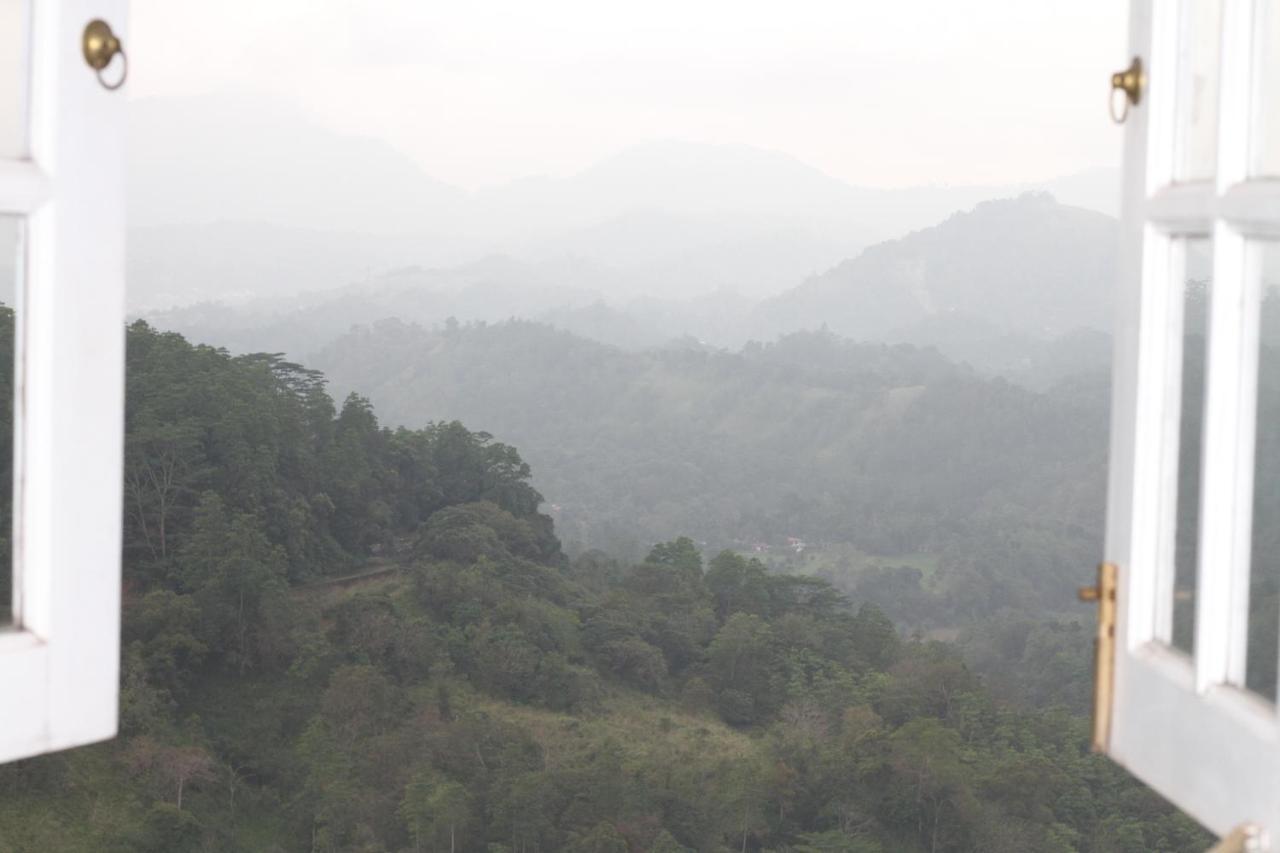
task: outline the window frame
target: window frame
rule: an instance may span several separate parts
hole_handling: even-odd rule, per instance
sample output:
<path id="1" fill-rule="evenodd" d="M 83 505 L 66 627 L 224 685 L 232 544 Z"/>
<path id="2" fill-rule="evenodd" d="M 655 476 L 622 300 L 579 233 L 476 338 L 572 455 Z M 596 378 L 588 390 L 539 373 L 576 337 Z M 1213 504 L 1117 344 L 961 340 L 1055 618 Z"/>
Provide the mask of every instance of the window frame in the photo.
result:
<path id="1" fill-rule="evenodd" d="M 0 630 L 0 763 L 104 739 L 117 733 L 118 698 L 124 387 L 124 298 L 125 102 L 123 93 L 106 91 L 81 56 L 82 29 L 92 18 L 105 18 L 120 35 L 126 26 L 127 0 L 33 0 L 29 4 L 28 158 L 0 160 L 0 213 L 26 218 L 16 300 L 14 438 L 13 624 Z"/>
<path id="2" fill-rule="evenodd" d="M 1190 61 L 1191 0 L 1133 0 L 1130 48 L 1147 66 L 1143 104 L 1130 112 L 1126 128 L 1105 558 L 1119 567 L 1114 688 L 1106 753 L 1220 836 L 1249 823 L 1280 834 L 1280 716 L 1275 705 L 1243 689 L 1248 625 L 1255 410 L 1257 392 L 1260 252 L 1250 240 L 1280 238 L 1280 178 L 1250 177 L 1250 151 L 1254 114 L 1256 61 L 1255 15 L 1264 0 L 1223 0 L 1217 116 L 1217 166 L 1212 181 L 1177 182 L 1180 72 Z M 1171 494 L 1176 493 L 1182 336 L 1181 279 L 1176 240 L 1209 235 L 1213 242 L 1213 281 L 1210 289 L 1201 470 L 1194 657 L 1170 648 L 1173 577 Z"/>

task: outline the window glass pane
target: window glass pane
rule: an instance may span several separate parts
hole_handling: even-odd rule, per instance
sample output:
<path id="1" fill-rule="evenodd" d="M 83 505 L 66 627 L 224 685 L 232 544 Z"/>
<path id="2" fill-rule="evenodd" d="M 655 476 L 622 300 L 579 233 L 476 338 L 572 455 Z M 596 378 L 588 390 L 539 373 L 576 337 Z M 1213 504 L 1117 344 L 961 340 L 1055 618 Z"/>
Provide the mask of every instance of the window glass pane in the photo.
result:
<path id="1" fill-rule="evenodd" d="M 1183 326 L 1180 373 L 1180 408 L 1173 547 L 1173 589 L 1171 642 L 1174 647 L 1190 653 L 1194 646 L 1195 587 L 1199 526 L 1202 422 L 1204 406 L 1205 372 L 1210 283 L 1212 267 L 1211 242 L 1206 239 L 1190 239 L 1181 242 L 1183 263 L 1181 279 L 1183 311 Z"/>
<path id="2" fill-rule="evenodd" d="M 0 625 L 11 623 L 13 574 L 11 555 L 13 491 L 13 465 L 14 359 L 16 284 L 20 279 L 21 220 L 14 217 L 0 217 Z"/>
<path id="3" fill-rule="evenodd" d="M 1179 83 L 1178 102 L 1179 137 L 1178 162 L 1178 178 L 1182 180 L 1211 179 L 1215 173 L 1216 157 L 1218 91 L 1222 1 L 1218 0 L 1190 0 L 1188 12 L 1186 45 Z"/>
<path id="4" fill-rule="evenodd" d="M 26 141 L 28 29 L 29 25 L 28 4 L 23 0 L 0 0 L 0 54 L 3 58 L 0 62 L 0 157 L 13 158 L 25 156 L 27 149 Z"/>
<path id="5" fill-rule="evenodd" d="M 1257 110 L 1254 128 L 1250 140 L 1254 174 L 1280 176 L 1280 4 L 1273 2 L 1258 2 L 1255 30 L 1256 59 L 1255 102 Z"/>
<path id="6" fill-rule="evenodd" d="M 1280 243 L 1268 242 L 1261 246 L 1262 309 L 1261 316 L 1254 471 L 1251 555 L 1250 609 L 1246 666 L 1246 687 L 1274 700 L 1277 675 L 1277 648 L 1280 643 L 1280 483 Z"/>

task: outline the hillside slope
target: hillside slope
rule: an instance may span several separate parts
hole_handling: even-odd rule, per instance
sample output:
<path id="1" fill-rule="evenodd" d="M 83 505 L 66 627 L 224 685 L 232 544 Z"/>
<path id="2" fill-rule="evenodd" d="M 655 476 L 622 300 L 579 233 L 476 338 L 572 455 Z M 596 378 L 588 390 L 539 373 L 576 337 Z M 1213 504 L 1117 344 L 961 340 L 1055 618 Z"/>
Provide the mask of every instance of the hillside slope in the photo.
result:
<path id="1" fill-rule="evenodd" d="M 425 329 L 390 321 L 348 335 L 316 356 L 336 388 L 365 392 L 390 422 L 412 426 L 453 417 L 516 441 L 531 464 L 562 535 L 576 546 L 639 551 L 648 543 L 685 532 L 714 547 L 781 547 L 789 536 L 815 545 L 845 543 L 892 561 L 914 553 L 941 556 L 949 570 L 935 580 L 952 590 L 950 605 L 987 613 L 1005 604 L 1031 610 L 1068 601 L 1077 566 L 1092 562 L 1100 537 L 1108 382 L 1104 373 L 1041 394 L 982 377 L 924 348 L 852 343 L 828 333 L 802 333 L 734 353 L 684 349 L 629 353 L 530 322 Z M 997 599 L 970 602 L 964 579 L 985 571 L 1008 580 Z"/>
<path id="2" fill-rule="evenodd" d="M 760 563 L 726 551 L 707 561 L 687 537 L 657 544 L 636 562 L 564 558 L 517 451 L 453 422 L 415 431 L 385 429 L 358 396 L 336 407 L 315 371 L 265 356 L 232 357 L 139 324 L 130 329 L 120 734 L 111 742 L 0 766 L 0 850 L 10 853 L 326 853 L 454 850 L 463 853 L 712 853 L 771 850 L 936 853 L 1145 849 L 1201 851 L 1209 841 L 1195 826 L 1087 748 L 1087 721 L 1063 707 L 1011 707 L 995 698 L 949 644 L 903 639 L 876 606 L 856 606 L 821 580 L 767 572 Z M 1079 650 L 1039 667 L 1042 677 L 1074 686 L 1072 707 L 1088 696 Z"/>
<path id="3" fill-rule="evenodd" d="M 823 327 L 858 340 L 928 340 L 927 324 L 980 323 L 989 331 L 1045 341 L 1082 328 L 1106 331 L 1110 325 L 1117 245 L 1116 222 L 1103 214 L 1059 204 L 1046 194 L 1025 194 L 1017 198 L 984 202 L 968 212 L 958 213 L 935 226 L 865 249 L 861 254 L 760 305 L 754 322 L 759 333 Z"/>

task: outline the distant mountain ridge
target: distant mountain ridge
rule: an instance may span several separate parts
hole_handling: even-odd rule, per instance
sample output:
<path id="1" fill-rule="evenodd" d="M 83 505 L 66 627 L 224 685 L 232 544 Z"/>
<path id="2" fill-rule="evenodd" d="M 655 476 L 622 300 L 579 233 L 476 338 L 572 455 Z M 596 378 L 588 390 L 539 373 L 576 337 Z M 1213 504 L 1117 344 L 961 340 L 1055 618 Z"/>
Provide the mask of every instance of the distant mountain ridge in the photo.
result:
<path id="1" fill-rule="evenodd" d="M 771 332 L 823 326 L 854 339 L 899 341 L 917 337 L 920 327 L 944 317 L 973 318 L 998 331 L 1047 340 L 1080 328 L 1107 330 L 1110 326 L 1118 234 L 1116 221 L 1106 215 L 1060 204 L 1046 193 L 1027 193 L 1013 199 L 986 201 L 967 212 L 957 213 L 937 225 L 873 247 L 785 293 L 762 302 L 755 311 L 754 331 Z"/>
<path id="2" fill-rule="evenodd" d="M 825 328 L 854 340 L 934 347 L 949 358 L 1040 388 L 1076 371 L 1105 369 L 1109 358 L 1108 330 L 1117 238 L 1115 221 L 1102 214 L 1060 204 L 1045 194 L 1026 194 L 1012 199 L 988 201 L 926 229 L 869 248 L 780 295 L 757 303 L 725 289 L 688 299 L 610 299 L 608 295 L 635 284 L 609 265 L 577 259 L 551 258 L 534 264 L 501 255 L 441 270 L 407 267 L 343 288 L 232 306 L 203 304 L 148 315 L 161 326 L 238 351 L 281 350 L 303 359 L 353 326 L 393 318 L 432 326 L 448 320 L 495 322 L 515 318 L 547 322 L 585 337 L 631 349 L 661 347 L 674 340 L 696 341 L 700 346 L 738 348 L 749 340 L 767 341 L 798 330 Z"/>
<path id="3" fill-rule="evenodd" d="M 466 195 L 463 191 L 426 174 L 407 156 L 379 138 L 336 134 L 276 100 L 251 97 L 205 95 L 186 98 L 152 98 L 130 101 L 129 222 L 132 227 L 240 222 L 258 222 L 292 228 L 367 234 L 429 233 L 449 229 L 445 213 Z"/>
<path id="4" fill-rule="evenodd" d="M 357 282 L 401 266 L 450 267 L 499 253 L 533 264 L 574 259 L 613 269 L 611 298 L 645 295 L 672 298 L 729 290 L 755 298 L 774 294 L 857 253 L 862 247 L 922 227 L 988 198 L 1013 194 L 1027 187 L 924 187 L 888 190 L 852 186 L 786 154 L 745 145 L 711 145 L 668 140 L 638 144 L 568 176 L 531 178 L 471 193 L 431 177 L 409 157 L 382 140 L 338 134 L 273 101 L 205 96 L 185 99 L 144 99 L 131 103 L 130 198 L 130 299 L 135 308 L 151 310 L 241 295 L 249 286 L 258 297 L 282 296 Z M 1102 171 L 1043 184 L 1075 201 L 1114 209 L 1115 176 Z M 174 284 L 174 246 L 188 259 L 180 285 Z M 226 275 L 227 255 L 239 262 L 235 275 Z"/>

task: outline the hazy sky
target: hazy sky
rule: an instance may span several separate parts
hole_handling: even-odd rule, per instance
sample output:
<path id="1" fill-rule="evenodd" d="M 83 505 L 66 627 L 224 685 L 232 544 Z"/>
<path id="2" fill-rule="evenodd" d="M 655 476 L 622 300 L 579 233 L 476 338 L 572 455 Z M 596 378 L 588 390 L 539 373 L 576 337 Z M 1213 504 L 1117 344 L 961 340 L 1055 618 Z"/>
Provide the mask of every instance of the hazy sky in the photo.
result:
<path id="1" fill-rule="evenodd" d="M 130 40 L 131 97 L 246 91 L 285 97 L 336 131 L 386 138 L 438 179 L 473 188 L 529 175 L 570 173 L 633 143 L 657 138 L 746 143 L 784 151 L 852 183 L 877 186 L 1025 182 L 1118 163 L 1120 134 L 1106 115 L 1108 72 L 1125 64 L 1126 3 L 1121 0 L 773 0 L 634 0 L 625 4 L 606 0 L 453 0 L 133 0 Z"/>

